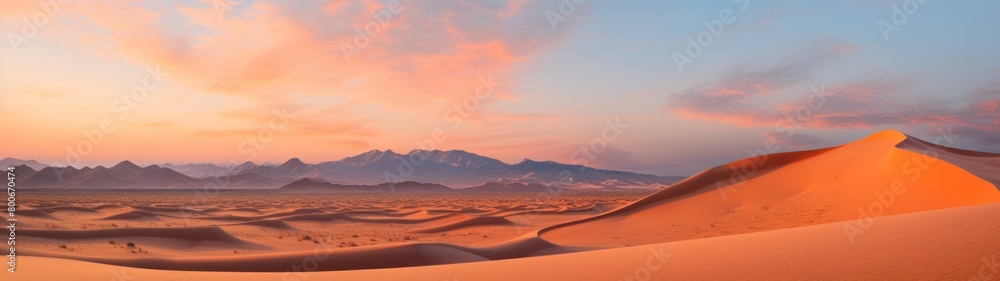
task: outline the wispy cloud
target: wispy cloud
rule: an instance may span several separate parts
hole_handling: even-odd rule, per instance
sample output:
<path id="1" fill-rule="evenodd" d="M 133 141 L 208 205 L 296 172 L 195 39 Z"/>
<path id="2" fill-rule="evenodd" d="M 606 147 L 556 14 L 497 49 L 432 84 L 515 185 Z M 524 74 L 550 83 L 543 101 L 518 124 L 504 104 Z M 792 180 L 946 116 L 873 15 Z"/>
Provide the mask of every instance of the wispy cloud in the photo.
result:
<path id="1" fill-rule="evenodd" d="M 212 137 L 234 137 L 254 135 L 263 128 L 269 128 L 273 123 L 281 124 L 281 134 L 288 136 L 322 138 L 363 138 L 379 136 L 383 131 L 373 125 L 370 117 L 362 117 L 352 110 L 365 103 L 356 100 L 333 105 L 320 106 L 304 104 L 271 104 L 264 106 L 219 111 L 218 116 L 241 121 L 246 124 L 247 129 L 223 130 L 210 129 L 204 130 L 196 130 L 192 132 L 195 136 Z"/>
<path id="2" fill-rule="evenodd" d="M 849 45 L 840 45 L 810 50 L 796 57 L 792 57 L 772 66 L 760 68 L 746 67 L 733 68 L 716 80 L 670 95 L 665 102 L 665 109 L 683 117 L 732 123 L 744 126 L 759 126 L 765 123 L 772 123 L 782 116 L 767 109 L 774 104 L 769 99 L 775 99 L 774 95 L 805 82 L 817 68 L 839 56 L 847 53 L 854 48 Z"/>
<path id="3" fill-rule="evenodd" d="M 769 139 L 772 140 L 784 150 L 801 150 L 822 148 L 830 146 L 830 143 L 824 138 L 812 135 L 802 133 L 790 134 L 783 132 L 779 132 L 772 130 L 765 131 L 764 136 Z"/>
<path id="4" fill-rule="evenodd" d="M 1000 130 L 1000 87 L 990 87 L 970 93 L 954 95 L 948 99 L 925 97 L 914 95 L 913 80 L 877 77 L 857 82 L 825 86 L 822 98 L 810 97 L 811 91 L 802 89 L 810 86 L 811 75 L 837 57 L 850 52 L 853 48 L 846 45 L 817 50 L 813 53 L 768 67 L 753 69 L 737 67 L 716 80 L 669 96 L 663 105 L 666 110 L 684 118 L 712 121 L 744 127 L 761 127 L 788 126 L 788 120 L 794 120 L 796 126 L 818 129 L 850 129 L 889 126 L 921 130 L 937 125 L 949 125 L 955 127 L 954 131 L 981 144 L 991 145 L 998 143 Z"/>
<path id="5" fill-rule="evenodd" d="M 338 1 L 296 2 L 253 2 L 227 13 L 221 20 L 211 2 L 194 5 L 174 4 L 143 4 L 126 1 L 109 1 L 64 7 L 65 16 L 92 28 L 75 29 L 64 38 L 76 44 L 83 42 L 98 53 L 117 59 L 124 58 L 161 66 L 176 79 L 205 92 L 254 97 L 309 95 L 349 96 L 408 110 L 419 104 L 454 101 L 474 90 L 477 76 L 494 73 L 500 77 L 518 69 L 518 63 L 530 60 L 534 55 L 560 41 L 571 26 L 552 33 L 543 15 L 546 9 L 558 6 L 558 1 L 455 1 L 402 2 L 400 12 L 384 23 L 377 34 L 359 35 L 366 25 L 377 21 L 371 14 L 386 7 L 379 1 L 345 2 Z M 368 42 L 347 60 L 342 51 L 345 45 L 354 46 L 356 39 Z M 515 97 L 516 93 L 503 92 L 496 95 Z"/>

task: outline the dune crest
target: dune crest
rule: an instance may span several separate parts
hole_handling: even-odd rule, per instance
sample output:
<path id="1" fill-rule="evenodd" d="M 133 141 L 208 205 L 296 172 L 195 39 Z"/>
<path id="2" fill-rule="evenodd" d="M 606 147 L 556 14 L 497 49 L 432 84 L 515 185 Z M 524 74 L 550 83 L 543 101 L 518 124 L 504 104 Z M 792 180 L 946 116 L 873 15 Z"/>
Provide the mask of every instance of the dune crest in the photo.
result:
<path id="1" fill-rule="evenodd" d="M 993 184 L 960 167 L 933 156 L 938 149 L 915 152 L 898 148 L 900 144 L 927 143 L 893 130 L 887 130 L 842 146 L 818 150 L 782 153 L 741 160 L 710 169 L 629 205 L 598 216 L 541 230 L 542 237 L 558 244 L 586 247 L 614 247 L 738 234 L 923 211 L 1000 202 L 1000 193 Z M 954 153 L 947 156 L 954 161 L 966 159 L 962 154 Z"/>
<path id="2" fill-rule="evenodd" d="M 432 233 L 448 231 L 474 226 L 489 225 L 497 225 L 512 224 L 514 223 L 504 217 L 483 216 L 479 217 L 465 217 L 460 220 L 443 224 L 411 231 L 415 233 Z"/>

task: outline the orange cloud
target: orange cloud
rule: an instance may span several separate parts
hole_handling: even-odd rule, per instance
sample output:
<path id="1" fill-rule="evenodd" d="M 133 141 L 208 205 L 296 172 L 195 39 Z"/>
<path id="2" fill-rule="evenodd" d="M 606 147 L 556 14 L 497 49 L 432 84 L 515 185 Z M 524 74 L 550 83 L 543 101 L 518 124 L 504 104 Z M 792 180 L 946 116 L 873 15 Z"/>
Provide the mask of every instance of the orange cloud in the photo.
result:
<path id="1" fill-rule="evenodd" d="M 176 4 L 139 4 L 129 1 L 104 1 L 85 5 L 66 5 L 63 12 L 70 20 L 90 27 L 64 39 L 85 42 L 97 52 L 116 59 L 128 58 L 141 65 L 160 65 L 174 80 L 204 91 L 224 94 L 292 100 L 301 95 L 347 96 L 404 110 L 423 105 L 434 105 L 459 99 L 475 88 L 477 76 L 492 74 L 503 76 L 517 70 L 518 65 L 557 41 L 566 31 L 550 32 L 541 16 L 548 6 L 522 1 L 493 5 L 469 1 L 401 2 L 398 13 L 392 13 L 379 1 L 352 2 L 330 1 L 316 4 L 255 2 L 231 9 L 221 18 L 210 2 L 195 6 Z M 349 55 L 342 53 L 345 44 L 358 51 Z M 364 33 L 367 26 L 378 26 L 377 32 Z M 497 93 L 501 95 L 516 96 L 512 93 Z M 360 38 L 365 44 L 355 44 Z"/>
<path id="2" fill-rule="evenodd" d="M 485 109 L 520 97 L 516 82 L 507 78 L 519 71 L 538 54 L 560 43 L 573 28 L 569 21 L 553 32 L 544 16 L 546 10 L 558 7 L 558 1 L 401 1 L 395 12 L 388 4 L 393 1 L 243 2 L 225 7 L 223 14 L 216 10 L 217 0 L 178 3 L 111 0 L 91 3 L 67 3 L 46 28 L 41 41 L 60 43 L 101 59 L 143 68 L 153 65 L 166 73 L 166 89 L 160 100 L 171 99 L 173 104 L 142 104 L 143 122 L 126 120 L 121 123 L 147 128 L 143 132 L 174 135 L 185 132 L 193 137 L 188 142 L 205 141 L 222 147 L 228 144 L 206 140 L 252 136 L 269 123 L 272 109 L 288 107 L 299 113 L 284 133 L 296 141 L 336 143 L 348 149 L 366 146 L 369 138 L 389 133 L 400 142 L 411 143 L 408 133 L 423 134 L 423 130 L 402 127 L 415 124 L 439 124 L 446 109 L 474 95 L 482 77 L 490 76 L 502 83 L 488 100 L 481 101 L 482 109 L 463 121 L 480 125 L 465 127 L 474 131 L 490 120 L 531 121 L 562 121 L 557 117 L 526 113 L 510 113 Z M 37 2 L 15 1 L 0 12 L 2 19 L 13 20 L 38 12 Z M 120 130 L 114 138 L 134 142 L 153 137 Z M 380 115 L 383 111 L 407 116 L 408 125 L 397 125 Z M 196 102 L 180 116 L 173 109 L 178 99 Z M 107 92 L 73 88 L 74 99 L 84 95 L 104 96 Z M 91 124 L 84 121 L 82 125 L 64 125 L 66 132 Z M 72 144 L 76 135 L 65 134 L 62 141 Z M 100 120 L 103 116 L 80 116 L 84 120 Z M 583 8 L 575 17 L 587 16 Z M 203 94 L 213 96 L 202 103 Z M 96 109 L 92 114 L 109 114 Z M 395 145 L 380 140 L 379 145 Z"/>

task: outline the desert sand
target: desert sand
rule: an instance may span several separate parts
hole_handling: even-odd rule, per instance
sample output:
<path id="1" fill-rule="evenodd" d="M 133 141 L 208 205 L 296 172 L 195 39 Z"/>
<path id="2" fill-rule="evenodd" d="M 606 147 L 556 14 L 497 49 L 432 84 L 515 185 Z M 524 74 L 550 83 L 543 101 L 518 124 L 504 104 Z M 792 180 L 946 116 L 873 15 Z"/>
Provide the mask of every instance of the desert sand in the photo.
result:
<path id="1" fill-rule="evenodd" d="M 488 280 L 734 280 L 791 279 L 797 280 L 888 279 L 970 280 L 1000 277 L 996 260 L 1000 253 L 1000 191 L 997 186 L 998 155 L 945 148 L 891 130 L 834 148 L 777 154 L 742 160 L 712 168 L 662 190 L 587 190 L 534 194 L 473 193 L 465 194 L 322 194 L 218 193 L 205 197 L 173 193 L 24 193 L 19 243 L 18 280 Z"/>
<path id="2" fill-rule="evenodd" d="M 746 159 L 711 169 L 621 209 L 592 218 L 545 230 L 541 237 L 563 245 L 609 247 L 635 245 L 773 230 L 852 220 L 867 217 L 900 214 L 996 202 L 1000 202 L 1000 193 L 995 185 L 955 165 L 930 156 L 941 151 L 930 147 L 919 152 L 901 149 L 895 146 L 923 144 L 896 131 L 885 131 L 856 142 L 835 148 L 770 155 L 762 160 Z M 748 180 L 730 184 L 735 174 Z M 745 166 L 750 168 L 751 173 L 743 173 Z M 583 237 L 576 233 L 589 233 Z"/>
<path id="3" fill-rule="evenodd" d="M 998 276 L 995 270 L 1000 253 L 1000 227 L 995 214 L 1000 211 L 1000 204 L 990 204 L 875 218 L 865 239 L 850 244 L 839 223 L 826 224 L 783 230 L 619 248 L 568 254 L 505 260 L 433 266 L 350 271 L 249 273 L 245 272 L 204 272 L 153 270 L 85 262 L 69 259 L 26 257 L 23 262 L 28 265 L 18 277 L 33 280 L 179 280 L 187 279 L 228 280 L 760 280 L 764 279 L 805 280 L 965 280 L 990 280 Z M 67 270 L 52 271 L 47 268 L 62 268 Z M 309 263 L 307 257 L 299 260 Z"/>

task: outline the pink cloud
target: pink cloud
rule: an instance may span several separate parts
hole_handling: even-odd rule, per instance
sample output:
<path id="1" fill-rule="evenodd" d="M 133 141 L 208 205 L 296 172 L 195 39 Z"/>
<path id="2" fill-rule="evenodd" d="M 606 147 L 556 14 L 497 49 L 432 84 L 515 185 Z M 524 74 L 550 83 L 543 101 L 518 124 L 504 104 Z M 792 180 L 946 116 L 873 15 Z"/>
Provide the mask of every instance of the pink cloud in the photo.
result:
<path id="1" fill-rule="evenodd" d="M 732 71 L 715 81 L 671 95 L 665 102 L 665 109 L 683 118 L 712 121 L 744 127 L 770 127 L 774 126 L 825 129 L 871 128 L 881 126 L 916 128 L 943 125 L 955 126 L 957 132 L 982 144 L 995 144 L 1000 141 L 1000 100 L 999 90 L 982 90 L 954 100 L 933 100 L 912 96 L 907 86 L 913 82 L 881 79 L 822 87 L 822 91 L 798 90 L 810 86 L 816 88 L 820 86 L 806 84 L 808 74 L 832 57 L 842 54 L 845 48 L 837 47 L 831 53 L 825 50 L 804 59 L 786 61 L 777 65 L 761 69 Z M 961 109 L 954 109 L 952 103 L 965 104 Z"/>
<path id="2" fill-rule="evenodd" d="M 493 111 L 487 108 L 503 102 L 518 99 L 523 94 L 511 91 L 517 86 L 512 79 L 506 79 L 519 71 L 538 54 L 558 45 L 573 30 L 572 21 L 563 23 L 557 31 L 552 31 L 544 15 L 546 10 L 558 7 L 559 1 L 402 1 L 400 13 L 387 11 L 386 1 L 282 1 L 278 2 L 244 1 L 234 5 L 220 15 L 215 6 L 219 1 L 145 3 L 125 0 L 110 0 L 91 3 L 72 3 L 62 6 L 60 13 L 42 34 L 49 39 L 113 61 L 123 61 L 139 67 L 157 66 L 166 73 L 171 92 L 193 96 L 204 93 L 218 95 L 213 102 L 244 98 L 238 105 L 221 104 L 208 106 L 196 116 L 226 125 L 198 127 L 172 126 L 199 139 L 240 137 L 253 134 L 268 121 L 270 109 L 291 106 L 305 112 L 283 134 L 356 148 L 367 145 L 364 139 L 395 131 L 405 131 L 373 121 L 366 109 L 374 108 L 425 120 L 413 123 L 437 124 L 445 110 L 474 94 L 482 76 L 492 76 L 501 83 L 488 100 L 481 101 L 482 109 L 464 122 L 482 125 L 494 119 L 483 116 L 497 112 L 497 120 L 538 121 L 559 121 L 551 116 Z M 13 20 L 38 11 L 33 1 L 17 1 L 11 5 L 4 5 L 0 17 Z M 367 27 L 378 27 L 377 34 L 358 36 Z M 581 8 L 573 17 L 587 17 L 586 9 Z M 356 51 L 345 57 L 344 46 Z M 165 115 L 150 119 L 159 120 L 174 117 Z M 177 120 L 179 125 L 197 123 Z M 73 89 L 82 93 L 91 93 L 86 89 Z M 332 109 L 345 100 L 347 105 Z"/>
<path id="3" fill-rule="evenodd" d="M 194 6 L 179 4 L 139 4 L 129 1 L 105 1 L 83 5 L 66 5 L 62 12 L 66 20 L 87 28 L 63 27 L 66 41 L 115 59 L 126 59 L 142 65 L 159 65 L 175 80 L 196 89 L 213 93 L 292 101 L 296 95 L 345 96 L 406 110 L 419 106 L 439 106 L 443 103 L 459 100 L 475 88 L 478 76 L 491 74 L 502 77 L 518 70 L 521 62 L 530 61 L 534 55 L 558 43 L 570 27 L 552 33 L 543 15 L 553 2 L 517 1 L 457 1 L 401 2 L 398 15 L 391 13 L 382 1 L 325 1 L 316 3 L 284 2 L 275 3 L 255 2 L 235 5 L 221 17 L 210 0 Z M 358 36 L 367 27 L 377 27 L 378 33 Z M 496 94 L 500 97 L 515 98 L 518 94 L 504 91 Z M 357 51 L 347 56 L 342 51 L 345 46 Z M 31 7 L 24 7 L 22 13 L 31 13 Z"/>

